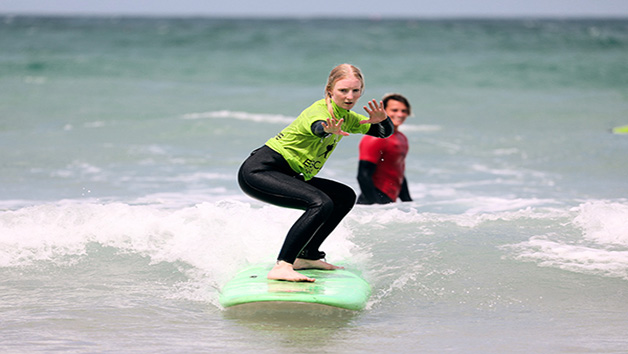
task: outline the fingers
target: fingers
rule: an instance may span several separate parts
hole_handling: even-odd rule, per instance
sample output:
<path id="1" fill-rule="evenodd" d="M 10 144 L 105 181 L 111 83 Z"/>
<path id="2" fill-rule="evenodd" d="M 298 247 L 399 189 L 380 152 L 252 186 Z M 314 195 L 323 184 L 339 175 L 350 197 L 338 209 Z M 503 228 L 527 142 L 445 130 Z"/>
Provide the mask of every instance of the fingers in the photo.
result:
<path id="1" fill-rule="evenodd" d="M 344 121 L 344 119 L 337 120 L 333 118 L 327 118 L 328 126 L 333 127 L 335 127 L 340 128 L 342 125 Z"/>
<path id="2" fill-rule="evenodd" d="M 363 107 L 366 112 L 370 114 L 371 114 L 377 111 L 384 111 L 383 102 L 384 101 L 379 101 L 379 105 L 378 103 L 374 98 L 373 100 L 368 102 L 368 109 L 367 106 L 365 106 Z"/>
<path id="3" fill-rule="evenodd" d="M 327 133 L 343 135 L 350 135 L 342 130 L 342 125 L 344 121 L 344 119 L 337 120 L 333 118 L 327 118 L 327 123 L 323 122 L 322 124 L 325 132 Z"/>
<path id="4" fill-rule="evenodd" d="M 380 107 L 378 107 L 377 102 L 374 98 L 372 101 L 368 102 L 368 104 L 371 110 L 374 111 L 382 108 Z"/>

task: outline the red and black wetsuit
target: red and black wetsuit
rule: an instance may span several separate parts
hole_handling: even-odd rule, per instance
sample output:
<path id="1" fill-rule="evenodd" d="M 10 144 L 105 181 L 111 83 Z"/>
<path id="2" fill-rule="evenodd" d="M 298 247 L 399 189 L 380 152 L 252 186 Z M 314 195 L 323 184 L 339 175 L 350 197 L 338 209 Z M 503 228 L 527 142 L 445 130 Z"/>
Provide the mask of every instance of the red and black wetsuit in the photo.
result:
<path id="1" fill-rule="evenodd" d="M 398 197 L 403 201 L 411 201 L 411 199 L 405 177 L 405 159 L 409 149 L 408 140 L 403 133 L 396 131 L 393 135 L 388 138 L 377 138 L 370 136 L 364 136 L 361 141 L 359 147 L 360 152 L 359 157 L 358 181 L 362 192 L 358 199 L 358 204 L 382 204 L 394 202 Z"/>

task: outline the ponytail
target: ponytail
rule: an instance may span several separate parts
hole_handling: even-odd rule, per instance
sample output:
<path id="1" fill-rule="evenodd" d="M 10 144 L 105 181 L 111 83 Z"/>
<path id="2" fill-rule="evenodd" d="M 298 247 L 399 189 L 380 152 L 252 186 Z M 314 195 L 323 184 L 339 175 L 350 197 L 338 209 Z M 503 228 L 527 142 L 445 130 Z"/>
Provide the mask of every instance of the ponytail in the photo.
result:
<path id="1" fill-rule="evenodd" d="M 336 120 L 337 120 L 334 114 L 333 110 L 333 106 L 331 100 L 331 94 L 332 93 L 328 92 L 327 93 L 325 96 L 325 100 L 328 110 L 328 111 L 333 119 Z"/>

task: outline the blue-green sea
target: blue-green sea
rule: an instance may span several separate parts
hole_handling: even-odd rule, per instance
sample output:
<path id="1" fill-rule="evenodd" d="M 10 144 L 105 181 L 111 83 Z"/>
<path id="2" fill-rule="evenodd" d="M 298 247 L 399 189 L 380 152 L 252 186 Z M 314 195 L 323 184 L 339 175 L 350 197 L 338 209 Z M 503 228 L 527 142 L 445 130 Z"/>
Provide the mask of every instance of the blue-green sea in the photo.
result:
<path id="1" fill-rule="evenodd" d="M 628 135 L 612 134 L 611 128 L 628 124 L 628 19 L 306 19 L 67 17 L 29 17 L 0 15 L 0 351 L 8 353 L 541 353 L 624 353 L 628 344 Z M 367 308 L 356 313 L 233 314 L 218 303 L 219 290 L 238 270 L 248 265 L 274 261 L 286 233 L 301 212 L 266 205 L 243 194 L 236 183 L 236 170 L 249 153 L 290 123 L 302 110 L 321 97 L 330 69 L 345 61 L 361 68 L 367 85 L 357 111 L 369 100 L 397 91 L 410 99 L 413 114 L 401 128 L 411 144 L 405 171 L 413 201 L 380 206 L 356 206 L 322 247 L 331 263 L 341 263 L 363 274 L 373 288 Z M 319 175 L 340 181 L 360 191 L 356 181 L 359 135 L 345 137 Z"/>

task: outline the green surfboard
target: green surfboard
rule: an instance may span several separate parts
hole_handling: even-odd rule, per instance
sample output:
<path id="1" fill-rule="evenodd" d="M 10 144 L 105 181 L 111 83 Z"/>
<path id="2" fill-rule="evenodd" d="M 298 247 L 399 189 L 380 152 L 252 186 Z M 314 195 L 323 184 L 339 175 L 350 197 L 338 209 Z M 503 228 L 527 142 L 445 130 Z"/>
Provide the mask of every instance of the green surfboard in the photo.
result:
<path id="1" fill-rule="evenodd" d="M 355 311 L 363 309 L 366 305 L 371 292 L 371 287 L 361 276 L 354 272 L 346 269 L 328 270 L 322 270 L 310 269 L 297 271 L 307 276 L 315 278 L 316 282 L 295 282 L 268 280 L 267 275 L 273 265 L 256 265 L 242 270 L 222 288 L 219 299 L 222 306 L 226 308 L 249 304 L 271 303 L 276 304 L 284 303 L 294 305 L 298 303 L 307 304 L 317 304 Z"/>
<path id="2" fill-rule="evenodd" d="M 615 134 L 628 134 L 628 125 L 624 125 L 626 126 L 619 126 L 612 129 L 612 132 Z"/>

